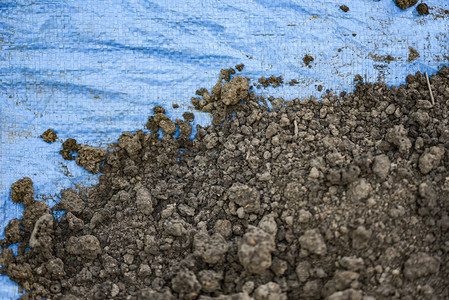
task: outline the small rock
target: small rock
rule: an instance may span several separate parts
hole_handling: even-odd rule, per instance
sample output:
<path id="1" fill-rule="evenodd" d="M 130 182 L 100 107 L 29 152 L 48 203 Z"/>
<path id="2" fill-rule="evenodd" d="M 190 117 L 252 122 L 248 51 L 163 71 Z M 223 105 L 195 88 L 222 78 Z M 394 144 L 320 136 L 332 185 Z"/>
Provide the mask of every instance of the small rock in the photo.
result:
<path id="1" fill-rule="evenodd" d="M 432 274 L 436 274 L 439 270 L 440 264 L 439 260 L 425 253 L 418 253 L 410 256 L 410 258 L 405 262 L 403 271 L 405 278 L 412 281 L 418 278 L 426 276 Z"/>
<path id="2" fill-rule="evenodd" d="M 348 198 L 354 201 L 360 201 L 365 199 L 369 197 L 372 191 L 371 183 L 367 182 L 365 178 L 362 178 L 357 181 L 349 185 L 348 192 L 347 191 Z"/>
<path id="3" fill-rule="evenodd" d="M 295 271 L 300 282 L 306 282 L 310 275 L 311 264 L 307 261 L 302 261 L 298 263 L 296 268 Z"/>
<path id="4" fill-rule="evenodd" d="M 80 214 L 83 210 L 85 206 L 85 204 L 78 193 L 74 189 L 70 188 L 62 190 L 61 191 L 61 199 L 58 205 L 61 210 L 65 210 L 74 214 Z"/>
<path id="5" fill-rule="evenodd" d="M 223 278 L 221 274 L 216 272 L 212 270 L 203 270 L 199 272 L 199 280 L 202 286 L 202 290 L 206 292 L 207 293 L 212 293 L 220 289 L 221 287 L 220 283 Z"/>
<path id="6" fill-rule="evenodd" d="M 425 3 L 420 3 L 417 7 L 416 9 L 419 14 L 419 15 L 423 16 L 421 15 L 428 15 L 429 13 L 429 8 L 427 4 Z"/>
<path id="7" fill-rule="evenodd" d="M 244 77 L 240 76 L 234 76 L 230 81 L 224 84 L 221 90 L 221 98 L 223 103 L 227 106 L 231 105 L 235 105 L 247 97 L 249 90 L 249 86 L 248 82 Z"/>
<path id="8" fill-rule="evenodd" d="M 260 286 L 255 290 L 254 295 L 255 300 L 269 300 L 273 299 L 280 300 L 287 300 L 287 296 L 286 294 L 282 292 L 280 287 L 277 283 L 271 282 L 268 283 Z"/>
<path id="9" fill-rule="evenodd" d="M 362 249 L 366 247 L 367 246 L 372 233 L 369 229 L 368 231 L 364 226 L 360 226 L 353 232 L 352 239 L 352 247 L 355 249 Z"/>
<path id="10" fill-rule="evenodd" d="M 340 8 L 342 11 L 347 12 L 349 11 L 349 7 L 345 5 L 341 5 Z"/>
<path id="11" fill-rule="evenodd" d="M 56 141 L 57 140 L 57 136 L 55 132 L 51 129 L 48 129 L 40 136 L 44 141 L 48 143 L 52 143 Z"/>
<path id="12" fill-rule="evenodd" d="M 76 159 L 77 164 L 93 174 L 98 174 L 100 165 L 102 164 L 106 157 L 106 150 L 98 147 L 94 147 L 86 145 L 80 145 L 78 149 L 78 155 Z"/>
<path id="13" fill-rule="evenodd" d="M 245 269 L 251 273 L 258 274 L 262 273 L 271 266 L 271 252 L 275 250 L 275 246 L 274 237 L 258 227 L 250 226 L 248 230 L 238 244 L 238 255 L 240 262 L 245 268 Z"/>
<path id="14" fill-rule="evenodd" d="M 142 278 L 150 276 L 152 273 L 152 271 L 149 265 L 147 264 L 143 264 L 141 265 L 140 265 L 138 273 L 139 277 L 143 277 Z"/>
<path id="15" fill-rule="evenodd" d="M 445 152 L 444 148 L 436 147 L 438 146 L 433 146 L 425 151 L 420 157 L 418 162 L 418 166 L 422 174 L 427 174 L 431 172 L 431 170 L 439 166 L 441 160 Z"/>
<path id="16" fill-rule="evenodd" d="M 396 146 L 401 154 L 408 155 L 410 149 L 412 145 L 410 140 L 407 135 L 407 131 L 402 124 L 401 125 L 397 125 L 390 129 L 388 131 L 385 138 L 387 142 L 388 142 Z"/>
<path id="17" fill-rule="evenodd" d="M 77 237 L 72 236 L 67 243 L 66 247 L 66 251 L 72 254 L 90 259 L 96 259 L 97 255 L 101 253 L 100 243 L 96 237 L 91 235 L 87 235 L 83 236 Z"/>
<path id="18" fill-rule="evenodd" d="M 351 271 L 359 271 L 363 269 L 364 269 L 365 265 L 363 260 L 362 258 L 352 257 L 343 257 L 340 261 L 340 265 L 344 268 Z"/>
<path id="19" fill-rule="evenodd" d="M 418 0 L 396 0 L 396 5 L 403 10 L 407 9 L 408 8 L 417 4 Z"/>
<path id="20" fill-rule="evenodd" d="M 386 178 L 390 170 L 391 164 L 390 160 L 387 155 L 383 154 L 382 154 L 375 157 L 374 160 L 372 168 L 373 173 L 378 176 L 382 180 Z"/>
<path id="21" fill-rule="evenodd" d="M 228 191 L 228 199 L 233 202 L 244 208 L 246 212 L 250 213 L 254 212 L 258 212 L 260 208 L 260 194 L 255 188 L 245 185 L 238 183 L 234 183 Z"/>
<path id="22" fill-rule="evenodd" d="M 152 198 L 149 191 L 145 187 L 141 187 L 136 193 L 136 203 L 138 210 L 142 213 L 146 215 L 150 215 L 153 211 L 153 203 Z"/>
<path id="23" fill-rule="evenodd" d="M 187 299 L 196 299 L 201 289 L 201 285 L 198 281 L 195 275 L 192 271 L 186 269 L 182 269 L 182 270 L 178 272 L 176 276 L 172 280 L 172 289 L 176 292 L 180 294 L 180 298 Z"/>
<path id="24" fill-rule="evenodd" d="M 301 252 L 305 252 L 304 254 L 310 253 L 318 255 L 325 255 L 327 251 L 327 248 L 323 238 L 319 231 L 316 229 L 309 229 L 299 238 L 299 242 L 301 246 Z"/>
<path id="25" fill-rule="evenodd" d="M 203 261 L 210 264 L 214 264 L 220 261 L 228 250 L 228 245 L 226 241 L 219 233 L 215 233 L 214 235 L 210 236 L 205 231 L 201 231 L 194 236 L 193 246 L 194 248 L 194 255 L 202 258 Z"/>
<path id="26" fill-rule="evenodd" d="M 11 185 L 11 200 L 15 203 L 20 203 L 26 206 L 28 206 L 34 203 L 34 194 L 33 181 L 28 177 L 24 177 Z"/>

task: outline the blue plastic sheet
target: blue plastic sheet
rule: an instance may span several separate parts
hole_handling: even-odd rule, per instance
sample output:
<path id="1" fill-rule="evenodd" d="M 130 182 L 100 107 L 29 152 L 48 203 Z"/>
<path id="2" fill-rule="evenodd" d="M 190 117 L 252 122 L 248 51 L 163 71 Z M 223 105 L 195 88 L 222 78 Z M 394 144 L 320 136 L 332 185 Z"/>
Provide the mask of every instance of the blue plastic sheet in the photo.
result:
<path id="1" fill-rule="evenodd" d="M 9 196 L 11 183 L 27 175 L 34 181 L 37 198 L 53 205 L 58 199 L 60 189 L 80 184 L 87 186 L 95 183 L 97 177 L 89 174 L 72 162 L 63 161 L 58 152 L 61 148 L 61 141 L 72 136 L 80 142 L 103 147 L 116 140 L 122 131 L 134 131 L 142 128 L 155 105 L 163 105 L 171 118 L 181 118 L 197 88 L 214 86 L 220 69 L 244 63 L 243 75 L 256 80 L 262 76 L 281 75 L 287 80 L 298 79 L 300 85 L 256 90 L 258 94 L 281 96 L 288 99 L 319 95 L 315 87 L 320 84 L 335 91 L 352 91 L 354 75 L 360 74 L 370 81 L 383 80 L 392 85 L 404 83 L 405 75 L 419 71 L 433 73 L 448 62 L 449 15 L 443 11 L 449 9 L 449 1 L 433 0 L 425 1 L 431 8 L 431 16 L 419 16 L 414 7 L 402 12 L 392 1 L 353 0 L 349 1 L 260 1 L 185 1 L 171 0 L 159 1 L 137 0 L 71 1 L 1 0 L 0 5 L 0 221 L 0 236 L 10 219 L 21 217 L 23 206 L 12 203 Z M 0 299 L 15 299 L 20 295 L 17 285 L 4 276 L 0 280 Z M 46 143 L 38 137 L 48 128 L 54 129 L 61 140 L 51 144 Z M 417 50 L 421 56 L 412 62 L 407 62 L 410 46 Z M 196 123 L 207 124 L 210 120 L 206 114 L 196 113 Z M 305 54 L 314 56 L 310 69 L 301 61 Z M 388 63 L 379 58 L 390 55 L 396 59 Z M 338 7 L 347 4 L 350 10 L 346 14 Z M 172 110 L 172 103 L 178 103 L 180 108 Z"/>

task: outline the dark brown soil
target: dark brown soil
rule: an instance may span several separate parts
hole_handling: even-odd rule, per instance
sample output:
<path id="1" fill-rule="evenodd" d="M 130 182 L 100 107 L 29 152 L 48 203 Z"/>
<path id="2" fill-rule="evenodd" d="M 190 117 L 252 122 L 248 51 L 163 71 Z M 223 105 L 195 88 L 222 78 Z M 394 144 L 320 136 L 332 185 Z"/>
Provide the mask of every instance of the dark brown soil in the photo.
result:
<path id="1" fill-rule="evenodd" d="M 417 4 L 418 2 L 418 0 L 395 0 L 396 5 L 400 8 L 404 10 Z"/>
<path id="2" fill-rule="evenodd" d="M 169 121 L 161 107 L 155 108 L 148 126 L 154 133 L 122 133 L 116 147 L 106 152 L 99 183 L 87 192 L 70 189 L 62 191 L 60 203 L 51 210 L 44 202 L 31 201 L 32 181 L 26 178 L 12 185 L 12 200 L 28 205 L 21 220 L 12 220 L 6 229 L 0 261 L 2 272 L 21 285 L 27 292 L 22 299 L 254 299 L 449 299 L 449 68 L 445 67 L 430 79 L 435 105 L 431 104 L 425 76 L 420 73 L 407 76 L 407 84 L 391 88 L 384 83 L 363 83 L 358 75 L 356 91 L 339 97 L 329 92 L 318 102 L 259 97 L 249 91 L 248 80 L 238 75 L 224 83 L 220 80 L 210 93 L 203 92 L 200 101 L 212 95 L 214 121 L 221 123 L 205 127 L 198 126 L 195 138 L 190 140 L 192 113 L 184 113 L 184 120 Z M 99 156 L 84 156 L 84 166 L 91 169 L 97 166 Z M 65 213 L 60 221 L 51 215 L 57 209 L 65 209 Z M 173 123 L 180 130 L 180 136 L 176 140 L 172 134 Z M 19 248 L 17 256 L 7 246 L 18 242 Z M 167 133 L 162 137 L 157 134 L 159 127 Z"/>
<path id="3" fill-rule="evenodd" d="M 55 132 L 51 129 L 47 129 L 41 136 L 41 137 L 44 141 L 48 143 L 52 143 L 56 141 L 57 140 L 57 136 Z"/>
<path id="4" fill-rule="evenodd" d="M 428 15 L 429 13 L 429 9 L 428 5 L 424 3 L 420 3 L 417 7 L 416 9 L 420 16 L 421 15 Z"/>

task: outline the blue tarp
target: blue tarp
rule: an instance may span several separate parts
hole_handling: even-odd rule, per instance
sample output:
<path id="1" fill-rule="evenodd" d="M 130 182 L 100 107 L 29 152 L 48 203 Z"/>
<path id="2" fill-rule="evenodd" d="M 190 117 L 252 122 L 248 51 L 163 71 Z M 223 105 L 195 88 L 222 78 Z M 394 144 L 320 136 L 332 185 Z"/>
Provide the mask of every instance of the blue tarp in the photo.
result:
<path id="1" fill-rule="evenodd" d="M 320 84 L 335 91 L 352 91 L 354 75 L 360 74 L 370 81 L 381 79 L 392 85 L 402 84 L 406 75 L 418 71 L 433 73 L 448 61 L 449 8 L 449 0 L 427 0 L 432 15 L 419 16 L 414 7 L 402 12 L 392 0 L 378 1 L 365 0 L 325 1 L 308 0 L 294 1 L 241 0 L 237 1 L 197 1 L 101 0 L 95 1 L 31 0 L 0 0 L 0 11 L 0 227 L 1 233 L 10 219 L 20 217 L 24 206 L 10 202 L 10 184 L 27 175 L 34 181 L 37 198 L 52 205 L 58 200 L 59 190 L 77 184 L 92 185 L 97 179 L 72 162 L 63 161 L 58 152 L 61 148 L 61 141 L 71 137 L 83 143 L 104 147 L 118 138 L 121 132 L 141 129 L 156 104 L 164 106 L 172 118 L 181 118 L 197 88 L 214 86 L 220 69 L 244 63 L 243 75 L 256 80 L 262 76 L 281 75 L 287 80 L 298 79 L 300 85 L 256 90 L 260 94 L 302 99 L 310 95 L 320 96 L 315 87 Z M 17 286 L 4 276 L 0 280 L 0 299 L 16 299 L 19 294 Z M 46 143 L 38 137 L 48 128 L 54 129 L 61 140 L 51 144 Z M 407 62 L 410 46 L 417 50 L 421 56 L 412 62 Z M 210 120 L 206 114 L 196 113 L 196 123 L 207 124 Z M 315 58 L 309 69 L 302 59 L 307 53 Z M 338 7 L 344 3 L 351 9 L 346 14 Z M 388 63 L 382 58 L 389 55 L 396 59 Z M 180 103 L 180 108 L 172 110 L 172 103 Z"/>

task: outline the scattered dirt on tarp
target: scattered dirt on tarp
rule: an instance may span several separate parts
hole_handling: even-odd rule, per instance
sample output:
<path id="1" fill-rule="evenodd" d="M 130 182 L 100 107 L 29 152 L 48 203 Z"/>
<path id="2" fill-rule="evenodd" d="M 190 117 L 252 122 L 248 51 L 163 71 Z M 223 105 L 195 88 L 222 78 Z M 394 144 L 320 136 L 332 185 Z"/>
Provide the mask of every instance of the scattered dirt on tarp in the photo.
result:
<path id="1" fill-rule="evenodd" d="M 449 299 L 449 68 L 443 67 L 430 81 L 436 104 L 431 104 L 426 78 L 420 73 L 407 76 L 407 84 L 390 87 L 384 83 L 364 83 L 359 75 L 355 92 L 341 95 L 325 94 L 319 102 L 260 97 L 249 91 L 247 79 L 236 75 L 214 87 L 211 93 L 203 93 L 200 100 L 214 95 L 212 114 L 220 113 L 220 123 L 204 127 L 198 126 L 195 138 L 191 140 L 193 113 L 184 113 L 184 120 L 168 121 L 163 108 L 155 107 L 149 126 L 152 132 L 122 133 L 116 146 L 106 152 L 99 182 L 86 193 L 71 189 L 62 190 L 60 202 L 52 209 L 40 201 L 32 201 L 33 187 L 31 179 L 25 178 L 12 185 L 11 200 L 27 205 L 22 218 L 11 220 L 5 231 L 0 257 L 1 271 L 25 289 L 22 299 L 257 299 Z M 54 210 L 66 210 L 61 219 L 53 217 Z M 179 138 L 173 138 L 173 123 L 179 130 Z M 19 243 L 17 256 L 8 246 Z M 160 128 L 167 133 L 162 136 L 157 133 Z"/>
<path id="2" fill-rule="evenodd" d="M 418 2 L 418 0 L 395 0 L 396 5 L 400 8 L 404 10 L 417 4 Z"/>
<path id="3" fill-rule="evenodd" d="M 396 58 L 390 55 L 380 55 L 373 53 L 369 53 L 369 56 L 375 61 L 380 62 L 384 62 L 388 64 L 396 60 Z"/>
<path id="4" fill-rule="evenodd" d="M 303 59 L 303 61 L 305 65 L 310 67 L 310 63 L 314 61 L 314 58 L 311 56 L 307 54 L 306 54 Z"/>
<path id="5" fill-rule="evenodd" d="M 415 60 L 420 57 L 420 55 L 417 50 L 409 46 L 408 48 L 409 50 L 408 62 L 411 62 Z"/>
<path id="6" fill-rule="evenodd" d="M 269 78 L 263 77 L 262 77 L 258 79 L 258 83 L 262 85 L 265 89 L 266 88 L 270 86 L 274 88 L 278 87 L 282 85 L 283 85 L 284 81 L 282 76 L 279 76 L 277 77 L 273 75 L 272 74 Z"/>
<path id="7" fill-rule="evenodd" d="M 57 139 L 58 138 L 56 134 L 52 129 L 48 129 L 40 136 L 44 141 L 48 143 L 52 143 L 56 141 Z"/>

